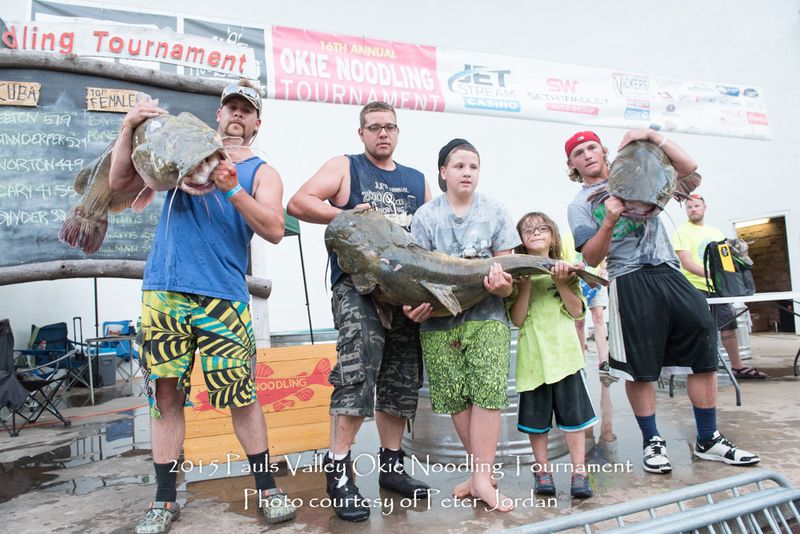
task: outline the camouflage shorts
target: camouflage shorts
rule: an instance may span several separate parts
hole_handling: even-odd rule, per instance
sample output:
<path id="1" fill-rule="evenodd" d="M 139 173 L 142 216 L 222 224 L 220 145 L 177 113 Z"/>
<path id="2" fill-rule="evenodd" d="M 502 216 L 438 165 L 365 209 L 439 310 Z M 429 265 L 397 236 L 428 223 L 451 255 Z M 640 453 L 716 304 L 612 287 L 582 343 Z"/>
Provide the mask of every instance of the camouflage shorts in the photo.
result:
<path id="1" fill-rule="evenodd" d="M 190 380 L 195 358 L 195 351 L 199 352 L 204 377 L 208 392 L 208 403 L 215 408 L 242 407 L 253 403 L 257 399 L 254 384 L 255 341 L 249 311 L 246 303 L 184 293 L 143 290 L 142 303 L 141 358 L 147 393 L 153 418 L 161 416 L 155 401 L 154 382 L 161 378 L 178 378 L 177 388 L 184 392 L 188 403 L 191 385 Z"/>
<path id="2" fill-rule="evenodd" d="M 416 412 L 419 388 L 421 384 L 421 354 L 418 325 L 407 319 L 400 308 L 393 309 L 392 329 L 386 330 L 382 325 L 370 297 L 361 295 L 356 291 L 350 278 L 344 275 L 332 290 L 332 309 L 335 326 L 338 330 L 337 349 L 338 356 L 336 364 L 330 373 L 329 380 L 334 387 L 330 404 L 330 414 L 372 417 L 375 410 L 410 419 Z"/>
<path id="3" fill-rule="evenodd" d="M 434 412 L 451 414 L 461 412 L 471 404 L 493 410 L 507 407 L 508 378 L 510 361 L 510 328 L 502 322 L 494 320 L 468 321 L 447 330 L 426 331 L 421 333 L 424 360 L 429 380 L 431 403 Z"/>

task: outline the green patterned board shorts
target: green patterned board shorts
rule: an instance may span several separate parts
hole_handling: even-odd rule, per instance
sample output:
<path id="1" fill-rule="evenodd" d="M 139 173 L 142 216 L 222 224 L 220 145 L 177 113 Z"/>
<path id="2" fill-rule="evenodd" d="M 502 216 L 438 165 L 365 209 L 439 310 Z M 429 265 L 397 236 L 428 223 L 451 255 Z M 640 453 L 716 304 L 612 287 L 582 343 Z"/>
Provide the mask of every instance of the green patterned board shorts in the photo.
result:
<path id="1" fill-rule="evenodd" d="M 254 377 L 256 350 L 250 314 L 246 303 L 184 293 L 143 290 L 142 305 L 142 359 L 147 393 L 153 417 L 159 417 L 160 413 L 156 404 L 153 382 L 160 378 L 178 378 L 177 388 L 185 392 L 188 405 L 190 390 L 190 378 L 194 362 L 195 350 L 199 352 L 210 405 L 216 408 L 243 407 L 257 401 Z"/>
<path id="2" fill-rule="evenodd" d="M 483 321 L 467 321 L 448 330 L 424 331 L 420 334 L 424 364 L 428 374 L 432 408 L 434 412 L 451 414 L 461 412 L 473 404 L 486 409 L 499 410 L 508 406 L 508 377 L 510 361 L 510 327 L 499 321 L 487 320 Z"/>

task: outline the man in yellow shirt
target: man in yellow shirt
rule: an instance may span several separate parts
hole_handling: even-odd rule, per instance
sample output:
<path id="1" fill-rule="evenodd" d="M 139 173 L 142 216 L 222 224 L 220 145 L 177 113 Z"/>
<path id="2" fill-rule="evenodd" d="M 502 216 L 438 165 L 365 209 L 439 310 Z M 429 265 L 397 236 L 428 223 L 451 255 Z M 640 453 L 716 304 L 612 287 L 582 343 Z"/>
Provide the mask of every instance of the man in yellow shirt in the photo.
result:
<path id="1" fill-rule="evenodd" d="M 689 220 L 680 227 L 672 237 L 672 244 L 681 263 L 683 273 L 694 287 L 709 297 L 708 288 L 706 283 L 703 258 L 705 249 L 708 243 L 725 239 L 723 232 L 712 226 L 704 224 L 704 215 L 707 207 L 703 196 L 694 194 L 686 201 L 685 208 Z M 736 334 L 737 325 L 734 308 L 731 304 L 712 305 L 720 331 L 721 340 L 729 357 L 732 370 L 737 379 L 763 379 L 768 376 L 757 369 L 744 365 L 740 357 L 738 340 Z"/>

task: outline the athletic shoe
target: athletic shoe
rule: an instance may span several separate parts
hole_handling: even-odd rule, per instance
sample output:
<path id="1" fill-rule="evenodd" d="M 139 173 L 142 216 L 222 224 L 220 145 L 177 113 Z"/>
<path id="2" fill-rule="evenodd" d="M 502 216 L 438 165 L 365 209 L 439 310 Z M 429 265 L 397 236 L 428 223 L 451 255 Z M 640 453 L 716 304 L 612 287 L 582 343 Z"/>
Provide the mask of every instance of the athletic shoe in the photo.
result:
<path id="1" fill-rule="evenodd" d="M 143 519 L 135 526 L 135 534 L 166 534 L 170 529 L 171 523 L 179 518 L 180 512 L 180 507 L 177 502 L 156 501 L 150 504 Z"/>
<path id="2" fill-rule="evenodd" d="M 694 450 L 694 455 L 704 460 L 719 461 L 730 465 L 745 466 L 754 465 L 759 463 L 760 459 L 757 455 L 743 450 L 738 449 L 728 440 L 717 431 L 713 435 L 711 439 L 702 442 L 697 440 Z"/>
<path id="3" fill-rule="evenodd" d="M 670 473 L 672 469 L 670 462 L 667 456 L 666 447 L 666 441 L 659 436 L 653 436 L 649 441 L 645 442 L 643 454 L 643 467 L 645 471 L 653 473 L 662 474 Z"/>
<path id="4" fill-rule="evenodd" d="M 296 507 L 291 504 L 290 500 L 285 491 L 281 488 L 271 488 L 273 489 L 262 490 L 260 498 L 261 510 L 266 522 L 272 524 L 288 521 L 294 518 L 296 514 Z"/>

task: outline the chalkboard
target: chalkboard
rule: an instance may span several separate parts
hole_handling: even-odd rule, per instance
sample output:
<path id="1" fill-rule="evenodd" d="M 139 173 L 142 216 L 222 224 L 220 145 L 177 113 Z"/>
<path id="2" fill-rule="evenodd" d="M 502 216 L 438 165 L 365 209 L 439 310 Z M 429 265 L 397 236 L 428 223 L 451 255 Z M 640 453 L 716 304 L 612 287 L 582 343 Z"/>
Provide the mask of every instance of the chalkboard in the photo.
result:
<path id="1" fill-rule="evenodd" d="M 189 93 L 125 81 L 81 74 L 44 70 L 0 68 L 0 82 L 35 82 L 40 84 L 38 106 L 34 107 L 0 105 L 0 250 L 0 267 L 64 259 L 114 259 L 145 260 L 150 250 L 155 229 L 165 197 L 163 193 L 142 213 L 136 214 L 129 210 L 109 215 L 108 231 L 102 248 L 91 256 L 58 241 L 58 233 L 68 211 L 80 198 L 72 187 L 75 175 L 105 150 L 117 135 L 124 113 L 87 111 L 87 88 L 107 88 L 142 91 L 160 100 L 160 105 L 174 115 L 188 110 L 215 129 L 218 96 Z M 0 93 L 0 104 L 5 100 Z"/>

